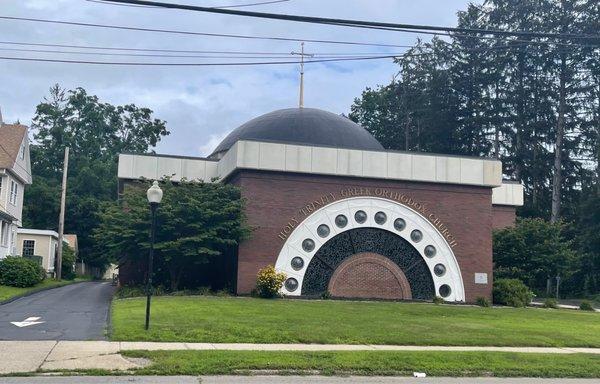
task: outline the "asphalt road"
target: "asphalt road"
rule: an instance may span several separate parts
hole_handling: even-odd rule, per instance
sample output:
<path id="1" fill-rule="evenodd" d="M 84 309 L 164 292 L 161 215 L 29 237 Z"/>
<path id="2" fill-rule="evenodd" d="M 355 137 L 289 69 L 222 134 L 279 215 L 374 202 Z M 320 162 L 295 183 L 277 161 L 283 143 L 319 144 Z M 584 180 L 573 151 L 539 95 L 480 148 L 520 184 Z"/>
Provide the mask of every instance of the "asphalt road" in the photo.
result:
<path id="1" fill-rule="evenodd" d="M 205 376 L 201 377 L 187 376 L 118 376 L 88 377 L 84 376 L 68 377 L 55 377 L 30 377 L 0 378 L 0 384 L 141 384 L 253 384 L 302 384 L 306 383 L 329 384 L 446 384 L 586 384 L 599 383 L 598 379 L 545 379 L 523 378 L 421 378 L 369 377 L 334 377 L 312 376 Z"/>
<path id="2" fill-rule="evenodd" d="M 0 340 L 105 340 L 105 330 L 107 325 L 110 303 L 115 287 L 107 282 L 82 282 L 40 292 L 0 306 Z M 18 326 L 12 322 L 17 322 Z"/>

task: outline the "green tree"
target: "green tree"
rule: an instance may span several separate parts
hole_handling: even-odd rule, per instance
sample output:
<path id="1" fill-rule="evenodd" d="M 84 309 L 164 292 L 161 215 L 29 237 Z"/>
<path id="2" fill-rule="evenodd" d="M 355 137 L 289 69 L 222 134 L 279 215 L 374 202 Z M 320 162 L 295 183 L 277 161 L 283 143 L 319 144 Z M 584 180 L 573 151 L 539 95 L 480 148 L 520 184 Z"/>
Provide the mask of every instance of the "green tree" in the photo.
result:
<path id="1" fill-rule="evenodd" d="M 237 187 L 220 183 L 207 183 L 184 180 L 176 184 L 165 179 L 161 187 L 164 193 L 157 215 L 158 230 L 156 234 L 155 256 L 164 263 L 169 273 L 168 282 L 172 290 L 176 290 L 183 274 L 191 265 L 207 263 L 211 258 L 217 257 L 236 246 L 249 232 L 245 223 L 244 202 Z M 139 185 L 126 188 L 122 197 L 117 203 L 105 203 L 99 217 L 99 225 L 94 232 L 94 239 L 100 252 L 109 260 L 120 261 L 138 261 L 146 257 L 149 247 L 150 221 L 148 203 L 145 193 L 149 185 L 141 183 Z"/>
<path id="2" fill-rule="evenodd" d="M 572 277 L 576 270 L 575 254 L 572 248 L 573 244 L 565 236 L 566 225 L 562 222 L 551 223 L 541 219 L 523 219 L 518 221 L 516 227 L 503 229 L 495 232 L 493 239 L 493 256 L 495 277 L 504 278 L 519 279 L 538 292 L 544 292 L 547 279 L 559 276 L 564 281 Z"/>
<path id="3" fill-rule="evenodd" d="M 50 89 L 50 96 L 37 106 L 33 121 L 34 143 L 31 148 L 32 171 L 35 183 L 26 190 L 24 213 L 24 225 L 37 228 L 56 229 L 58 225 L 58 215 L 64 148 L 69 146 L 70 152 L 65 222 L 65 231 L 78 234 L 81 258 L 92 266 L 103 267 L 105 262 L 101 254 L 94 253 L 92 233 L 98 222 L 98 215 L 103 202 L 117 200 L 117 157 L 120 152 L 146 152 L 168 133 L 164 121 L 152 118 L 152 110 L 133 105 L 117 106 L 101 102 L 97 96 L 88 95 L 82 87 L 67 91 L 56 85 Z"/>

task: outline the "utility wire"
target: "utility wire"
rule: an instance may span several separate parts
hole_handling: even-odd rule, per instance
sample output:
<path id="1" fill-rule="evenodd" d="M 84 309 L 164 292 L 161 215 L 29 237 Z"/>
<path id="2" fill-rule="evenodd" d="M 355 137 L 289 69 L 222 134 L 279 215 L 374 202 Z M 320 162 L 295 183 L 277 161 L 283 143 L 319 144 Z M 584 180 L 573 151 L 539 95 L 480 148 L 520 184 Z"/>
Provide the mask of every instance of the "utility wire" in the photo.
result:
<path id="1" fill-rule="evenodd" d="M 56 20 L 7 16 L 0 16 L 0 19 L 18 21 L 45 23 L 63 25 L 70 25 L 84 27 L 91 27 L 109 29 L 175 34 L 199 36 L 230 38 L 278 41 L 295 42 L 302 42 L 324 44 L 331 44 L 357 46 L 365 46 L 389 48 L 412 48 L 412 45 L 404 45 L 368 42 L 343 41 L 334 40 L 312 39 L 292 38 L 268 36 L 238 35 L 240 34 L 224 34 L 164 29 L 160 29 L 114 25 Z M 480 38 L 519 43 L 523 43 L 537 45 L 552 45 L 571 46 L 600 48 L 596 45 L 577 44 L 546 41 L 535 41 L 519 39 L 506 40 L 505 38 L 489 37 L 477 37 Z M 427 34 L 448 36 L 453 37 L 460 36 L 474 38 L 474 36 L 468 35 L 461 35 L 445 33 L 418 32 Z"/>
<path id="2" fill-rule="evenodd" d="M 130 66 L 185 66 L 189 67 L 194 66 L 247 66 L 270 65 L 300 64 L 300 61 L 272 61 L 250 62 L 235 62 L 213 63 L 180 63 L 134 62 L 111 62 L 93 61 L 71 60 L 36 58 L 12 57 L 8 57 L 0 56 L 0 60 L 26 61 L 35 62 L 50 62 L 57 63 L 80 64 L 107 65 Z M 304 62 L 305 64 L 310 63 L 340 62 L 347 61 L 377 60 L 382 59 L 397 58 L 400 56 L 389 55 L 385 56 L 374 56 L 368 57 L 344 58 L 309 60 Z"/>
<path id="3" fill-rule="evenodd" d="M 273 0 L 269 1 L 265 1 L 261 2 L 226 6 L 212 7 L 211 8 L 221 9 L 232 8 L 239 8 L 257 6 L 274 4 L 279 3 L 288 2 L 291 0 Z M 87 0 L 85 1 L 108 5 L 119 6 L 125 6 L 141 8 L 159 8 L 161 7 L 127 4 L 118 4 L 108 2 L 104 0 Z"/>
<path id="4" fill-rule="evenodd" d="M 220 54 L 243 55 L 257 56 L 264 55 L 290 55 L 290 52 L 286 52 L 280 51 L 276 52 L 254 51 L 228 51 L 206 50 L 184 50 L 162 49 L 137 48 L 123 47 L 90 46 L 84 45 L 53 44 L 49 43 L 37 43 L 6 41 L 0 41 L 0 45 L 21 46 L 48 47 L 65 48 L 84 49 L 135 52 L 149 52 L 172 53 L 208 54 Z M 395 54 L 397 53 L 379 52 L 325 52 L 321 53 L 315 53 L 316 56 L 367 56 L 384 54 Z M 407 48 L 411 48 L 414 46 L 404 46 Z"/>
<path id="5" fill-rule="evenodd" d="M 217 58 L 244 59 L 276 59 L 289 58 L 290 56 L 233 56 L 189 55 L 177 55 L 116 53 L 94 52 L 61 51 L 53 50 L 31 49 L 0 48 L 0 51 L 10 51 L 65 54 L 73 54 L 117 56 L 148 57 L 192 58 L 204 58 L 213 59 Z M 253 65 L 284 64 L 301 63 L 297 61 L 241 62 L 219 63 L 176 63 L 120 62 L 105 62 L 55 59 L 12 57 L 0 57 L 0 59 L 48 62 L 56 62 L 90 64 L 137 65 L 182 65 L 191 66 L 212 65 L 216 66 L 227 65 Z M 323 59 L 306 61 L 305 63 L 313 63 L 335 61 L 344 61 L 378 59 L 389 58 L 398 59 L 408 57 L 416 57 L 436 54 L 434 51 L 424 52 L 391 54 L 369 55 L 356 55 L 338 56 L 334 54 L 328 55 L 317 55 Z M 507 46 L 484 47 L 468 49 L 468 51 L 490 51 L 516 47 L 507 45 Z"/>
<path id="6" fill-rule="evenodd" d="M 142 0 L 106 0 L 106 2 L 127 4 L 146 5 L 172 9 L 188 10 L 192 11 L 240 16 L 269 19 L 300 22 L 318 24 L 324 24 L 351 27 L 367 27 L 401 29 L 415 33 L 419 31 L 425 31 L 455 33 L 468 33 L 489 34 L 499 36 L 516 36 L 525 37 L 569 39 L 600 39 L 600 35 L 582 34 L 572 34 L 526 31 L 514 31 L 451 27 L 411 24 L 389 23 L 358 20 L 316 17 L 246 11 L 205 7 L 191 5 Z"/>
<path id="7" fill-rule="evenodd" d="M 288 2 L 291 0 L 272 0 L 270 1 L 266 1 L 254 3 L 241 4 L 237 5 L 221 6 L 217 7 L 213 7 L 213 8 L 220 9 L 233 8 L 237 8 L 248 7 L 266 5 L 279 3 Z"/>
<path id="8" fill-rule="evenodd" d="M 233 56 L 223 55 L 183 55 L 161 54 L 122 53 L 108 52 L 97 52 L 75 51 L 65 51 L 45 49 L 8 48 L 0 48 L 0 51 L 23 52 L 48 53 L 59 54 L 87 55 L 110 56 L 143 57 L 156 57 L 179 58 L 198 58 L 221 59 L 281 59 L 290 58 L 292 54 L 284 54 L 271 56 L 263 55 L 254 56 L 242 55 Z M 365 54 L 343 55 L 327 55 L 323 54 L 319 55 L 315 54 L 315 56 L 326 58 L 358 58 L 365 57 Z M 398 53 L 397 55 L 402 55 L 402 53 Z M 366 54 L 370 56 L 374 54 Z M 390 56 L 395 54 L 389 54 Z"/>
<path id="9" fill-rule="evenodd" d="M 77 22 L 32 18 L 28 18 L 8 16 L 0 16 L 0 19 L 9 20 L 33 22 L 90 27 L 124 30 L 163 33 L 199 36 L 204 36 L 230 38 L 264 40 L 300 42 L 343 45 L 366 46 L 396 48 L 405 48 L 409 46 L 403 45 L 363 42 L 330 40 L 312 39 L 293 38 L 266 36 L 259 36 L 232 34 L 225 34 L 187 31 L 136 27 Z"/>

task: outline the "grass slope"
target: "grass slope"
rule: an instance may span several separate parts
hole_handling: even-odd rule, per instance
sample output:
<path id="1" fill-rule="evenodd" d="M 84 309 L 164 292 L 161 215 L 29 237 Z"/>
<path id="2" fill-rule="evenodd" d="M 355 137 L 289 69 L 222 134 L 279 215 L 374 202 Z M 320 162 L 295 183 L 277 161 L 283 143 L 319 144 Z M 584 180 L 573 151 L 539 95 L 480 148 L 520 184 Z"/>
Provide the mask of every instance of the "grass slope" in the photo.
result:
<path id="1" fill-rule="evenodd" d="M 21 288 L 9 286 L 0 285 L 0 303 L 11 298 L 31 292 L 42 290 L 48 288 L 52 288 L 66 285 L 82 281 L 86 281 L 86 279 L 76 279 L 72 281 L 67 280 L 63 280 L 59 281 L 52 279 L 45 279 L 44 281 L 32 287 Z"/>
<path id="2" fill-rule="evenodd" d="M 193 375 L 246 374 L 256 370 L 275 370 L 279 373 L 304 372 L 324 374 L 395 375 L 412 375 L 413 371 L 424 372 L 429 376 L 486 376 L 509 377 L 600 377 L 600 355 L 582 354 L 565 355 L 492 352 L 382 352 L 378 351 L 352 352 L 268 352 L 246 351 L 130 351 L 123 354 L 132 357 L 144 357 L 152 360 L 154 364 L 135 372 L 141 375 Z"/>
<path id="3" fill-rule="evenodd" d="M 148 332 L 143 329 L 145 302 L 142 298 L 119 300 L 114 301 L 112 314 L 113 328 L 112 339 L 127 341 L 160 341 L 274 343 L 396 344 L 407 345 L 450 345 L 467 346 L 471 345 L 510 346 L 600 347 L 600 314 L 565 310 L 497 308 L 489 308 L 413 303 L 286 300 L 268 300 L 249 298 L 217 297 L 156 297 L 152 304 L 151 328 Z"/>

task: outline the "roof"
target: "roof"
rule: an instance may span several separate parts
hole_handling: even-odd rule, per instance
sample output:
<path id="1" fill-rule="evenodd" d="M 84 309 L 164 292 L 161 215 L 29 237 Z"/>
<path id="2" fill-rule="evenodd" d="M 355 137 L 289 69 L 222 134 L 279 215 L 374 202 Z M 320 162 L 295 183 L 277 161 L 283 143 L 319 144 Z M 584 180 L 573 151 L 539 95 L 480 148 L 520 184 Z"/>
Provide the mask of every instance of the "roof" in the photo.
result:
<path id="1" fill-rule="evenodd" d="M 251 120 L 232 131 L 217 147 L 211 156 L 215 156 L 228 150 L 239 140 L 253 140 L 282 143 L 364 150 L 384 150 L 383 146 L 364 128 L 345 117 L 319 109 L 309 108 L 288 108 L 274 111 L 258 117 Z"/>
<path id="2" fill-rule="evenodd" d="M 17 234 L 41 235 L 46 236 L 51 236 L 57 238 L 58 238 L 58 233 L 54 231 L 50 230 L 31 229 L 27 228 L 17 228 Z"/>
<path id="3" fill-rule="evenodd" d="M 28 129 L 26 126 L 18 124 L 0 124 L 0 169 L 9 169 L 13 167 L 18 156 L 21 145 Z"/>
<path id="4" fill-rule="evenodd" d="M 67 242 L 71 248 L 76 249 L 78 248 L 78 244 L 77 235 L 75 234 L 64 234 L 63 236 L 63 240 Z"/>

